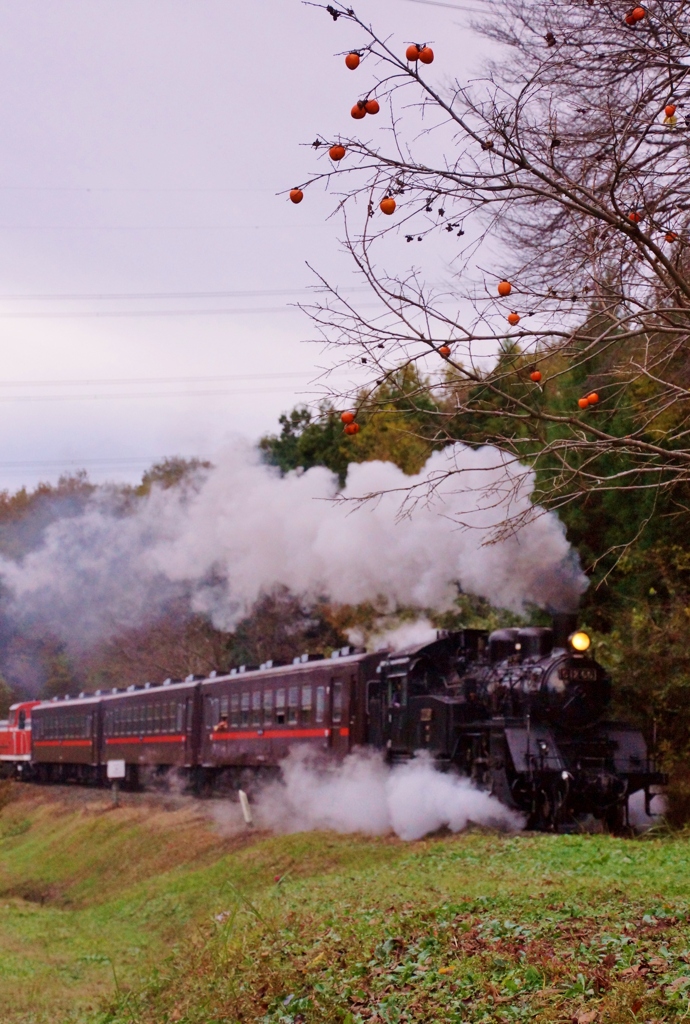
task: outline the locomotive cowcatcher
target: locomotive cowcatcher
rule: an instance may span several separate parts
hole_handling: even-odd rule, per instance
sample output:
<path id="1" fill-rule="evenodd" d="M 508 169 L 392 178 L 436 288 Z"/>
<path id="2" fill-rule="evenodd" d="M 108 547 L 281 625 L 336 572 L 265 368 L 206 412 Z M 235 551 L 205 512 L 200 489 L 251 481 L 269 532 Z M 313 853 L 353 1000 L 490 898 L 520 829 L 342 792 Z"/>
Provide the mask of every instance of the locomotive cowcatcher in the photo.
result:
<path id="1" fill-rule="evenodd" d="M 149 776 L 174 770 L 186 776 L 194 789 L 205 791 L 224 780 L 234 786 L 276 772 L 292 747 L 307 745 L 321 758 L 340 758 L 359 746 L 379 749 L 393 765 L 425 752 L 441 770 L 455 770 L 524 815 L 530 829 L 573 830 L 589 815 L 616 831 L 627 825 L 629 796 L 643 790 L 647 812 L 655 789 L 666 781 L 651 759 L 642 732 L 626 723 L 607 719 L 612 687 L 606 671 L 591 655 L 589 637 L 576 630 L 573 616 L 558 616 L 553 626 L 488 631 L 469 629 L 437 634 L 436 641 L 393 652 L 368 653 L 348 646 L 330 656 L 303 655 L 288 665 L 267 662 L 258 667 L 241 666 L 224 675 L 174 680 L 13 707 L 9 727 L 0 722 L 1 766 L 23 778 L 104 783 L 116 765 L 126 784 L 136 786 Z M 14 759 L 10 753 L 20 742 L 22 753 Z"/>

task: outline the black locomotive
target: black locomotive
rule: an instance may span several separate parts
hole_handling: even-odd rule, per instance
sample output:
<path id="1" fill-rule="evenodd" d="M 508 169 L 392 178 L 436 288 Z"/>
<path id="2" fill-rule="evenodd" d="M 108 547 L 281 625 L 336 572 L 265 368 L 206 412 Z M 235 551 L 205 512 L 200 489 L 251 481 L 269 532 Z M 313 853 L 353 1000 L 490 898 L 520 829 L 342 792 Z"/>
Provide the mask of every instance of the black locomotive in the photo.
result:
<path id="1" fill-rule="evenodd" d="M 611 697 L 611 681 L 603 667 L 591 656 L 589 636 L 576 630 L 573 616 L 557 616 L 553 628 L 504 629 L 492 632 L 468 629 L 441 637 L 434 643 L 400 652 L 385 659 L 379 666 L 380 683 L 374 684 L 370 697 L 370 721 L 380 723 L 378 736 L 371 738 L 376 745 L 385 745 L 393 761 L 405 759 L 415 750 L 430 750 L 441 765 L 455 768 L 508 805 L 526 814 L 530 828 L 553 830 L 573 829 L 588 815 L 602 821 L 614 832 L 628 825 L 628 799 L 642 789 L 648 814 L 654 788 L 667 782 L 650 757 L 643 734 L 626 723 L 606 719 Z"/>
<path id="2" fill-rule="evenodd" d="M 205 791 L 221 782 L 246 785 L 246 779 L 276 772 L 292 747 L 306 744 L 322 757 L 341 758 L 357 747 L 379 748 L 393 765 L 426 751 L 442 770 L 456 770 L 527 817 L 528 828 L 556 830 L 575 828 L 585 816 L 594 816 L 614 831 L 626 826 L 629 796 L 643 790 L 648 811 L 653 788 L 666 782 L 649 755 L 642 732 L 624 723 L 606 720 L 612 686 L 606 672 L 589 653 L 589 637 L 576 630 L 572 617 L 560 616 L 552 628 L 505 629 L 492 632 L 468 629 L 438 635 L 436 641 L 392 653 L 343 648 L 328 658 L 307 654 L 286 665 L 267 662 L 258 667 L 240 666 L 223 675 L 175 680 L 14 706 L 8 723 L 0 723 L 0 763 L 8 773 L 46 781 L 104 782 L 118 777 L 131 787 L 171 769 L 184 773 L 197 790 Z"/>

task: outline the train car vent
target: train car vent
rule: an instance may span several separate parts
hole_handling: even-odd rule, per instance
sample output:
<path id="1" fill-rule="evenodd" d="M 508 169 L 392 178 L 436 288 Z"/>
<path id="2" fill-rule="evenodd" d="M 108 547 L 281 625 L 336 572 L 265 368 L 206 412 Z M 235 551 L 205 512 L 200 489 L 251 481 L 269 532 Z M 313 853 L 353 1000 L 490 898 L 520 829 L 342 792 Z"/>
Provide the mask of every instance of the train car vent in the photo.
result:
<path id="1" fill-rule="evenodd" d="M 136 686 L 133 684 L 132 684 L 127 687 L 127 692 L 132 692 L 136 690 Z"/>
<path id="2" fill-rule="evenodd" d="M 341 648 L 340 651 L 340 655 L 344 657 L 349 655 L 353 653 L 354 649 L 349 645 Z"/>
<path id="3" fill-rule="evenodd" d="M 216 670 L 213 670 L 209 673 L 209 677 L 207 678 L 214 679 L 215 679 L 217 675 L 217 671 Z"/>
<path id="4" fill-rule="evenodd" d="M 117 687 L 115 687 L 111 689 L 111 693 L 114 694 L 118 693 L 119 691 Z"/>
<path id="5" fill-rule="evenodd" d="M 149 689 L 151 688 L 151 684 L 148 680 L 144 685 L 144 689 Z"/>
<path id="6" fill-rule="evenodd" d="M 171 685 L 171 680 L 168 678 L 163 681 L 162 686 L 167 687 Z"/>
<path id="7" fill-rule="evenodd" d="M 331 652 L 331 656 L 329 656 L 333 659 L 339 658 L 340 656 L 340 650 L 335 650 Z"/>
<path id="8" fill-rule="evenodd" d="M 232 668 L 230 671 L 230 676 L 234 676 L 238 674 L 238 672 L 237 668 Z"/>
<path id="9" fill-rule="evenodd" d="M 293 658 L 292 663 L 294 665 L 301 664 L 304 656 L 297 656 Z"/>
<path id="10" fill-rule="evenodd" d="M 238 670 L 239 673 L 241 674 L 245 673 L 247 666 L 245 665 L 241 665 Z"/>
<path id="11" fill-rule="evenodd" d="M 185 679 L 184 681 L 187 683 L 194 681 L 194 676 L 193 674 L 189 674 Z"/>

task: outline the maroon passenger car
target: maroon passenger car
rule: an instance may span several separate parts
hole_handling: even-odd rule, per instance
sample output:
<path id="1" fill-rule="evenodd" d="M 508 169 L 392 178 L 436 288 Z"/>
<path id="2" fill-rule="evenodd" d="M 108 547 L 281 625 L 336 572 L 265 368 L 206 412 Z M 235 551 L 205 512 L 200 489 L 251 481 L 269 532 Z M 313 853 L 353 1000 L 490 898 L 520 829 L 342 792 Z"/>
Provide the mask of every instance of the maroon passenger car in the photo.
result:
<path id="1" fill-rule="evenodd" d="M 137 783 L 142 769 L 160 770 L 170 768 L 190 769 L 196 765 L 199 739 L 199 684 L 192 676 L 182 682 L 169 679 L 159 685 L 146 684 L 142 687 L 131 686 L 125 691 L 115 690 L 102 696 L 103 733 L 101 747 L 101 760 L 106 769 L 109 761 L 124 761 L 126 768 L 125 778 L 132 783 Z"/>
<path id="2" fill-rule="evenodd" d="M 31 764 L 32 774 L 45 781 L 96 781 L 99 776 L 101 731 L 100 696 L 93 694 L 82 698 L 63 700 L 56 699 L 33 707 L 31 729 L 32 760 Z"/>
<path id="3" fill-rule="evenodd" d="M 198 677 L 103 692 L 43 702 L 33 709 L 32 756 L 28 774 L 49 781 L 105 782 L 110 776 L 135 785 L 149 775 L 175 768 L 189 775 L 197 786 L 212 783 L 216 777 L 247 768 L 276 769 L 293 745 L 304 744 L 339 758 L 368 739 L 367 704 L 371 686 L 378 681 L 377 668 L 384 654 L 370 654 L 348 647 L 335 652 L 331 657 L 304 655 L 285 666 L 268 662 L 258 668 L 240 667 L 223 676 Z"/>
<path id="4" fill-rule="evenodd" d="M 304 655 L 289 665 L 279 665 L 270 661 L 256 669 L 240 668 L 223 677 L 211 677 L 201 683 L 202 727 L 199 760 L 200 766 L 207 772 L 232 767 L 276 766 L 297 742 L 336 756 L 344 756 L 352 747 L 365 743 L 367 729 L 366 714 L 367 684 L 377 679 L 376 668 L 383 655 L 345 648 L 328 658 Z"/>

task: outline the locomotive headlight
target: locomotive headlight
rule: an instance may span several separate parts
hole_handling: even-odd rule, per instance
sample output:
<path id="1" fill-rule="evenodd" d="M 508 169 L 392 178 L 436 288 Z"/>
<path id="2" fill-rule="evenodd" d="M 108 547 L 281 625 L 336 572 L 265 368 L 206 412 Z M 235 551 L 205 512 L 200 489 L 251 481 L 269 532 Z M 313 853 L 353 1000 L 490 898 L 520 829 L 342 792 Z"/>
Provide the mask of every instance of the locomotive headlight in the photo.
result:
<path id="1" fill-rule="evenodd" d="M 587 651 L 591 644 L 591 639 L 584 631 L 578 631 L 569 636 L 569 643 L 573 650 L 581 653 Z"/>

